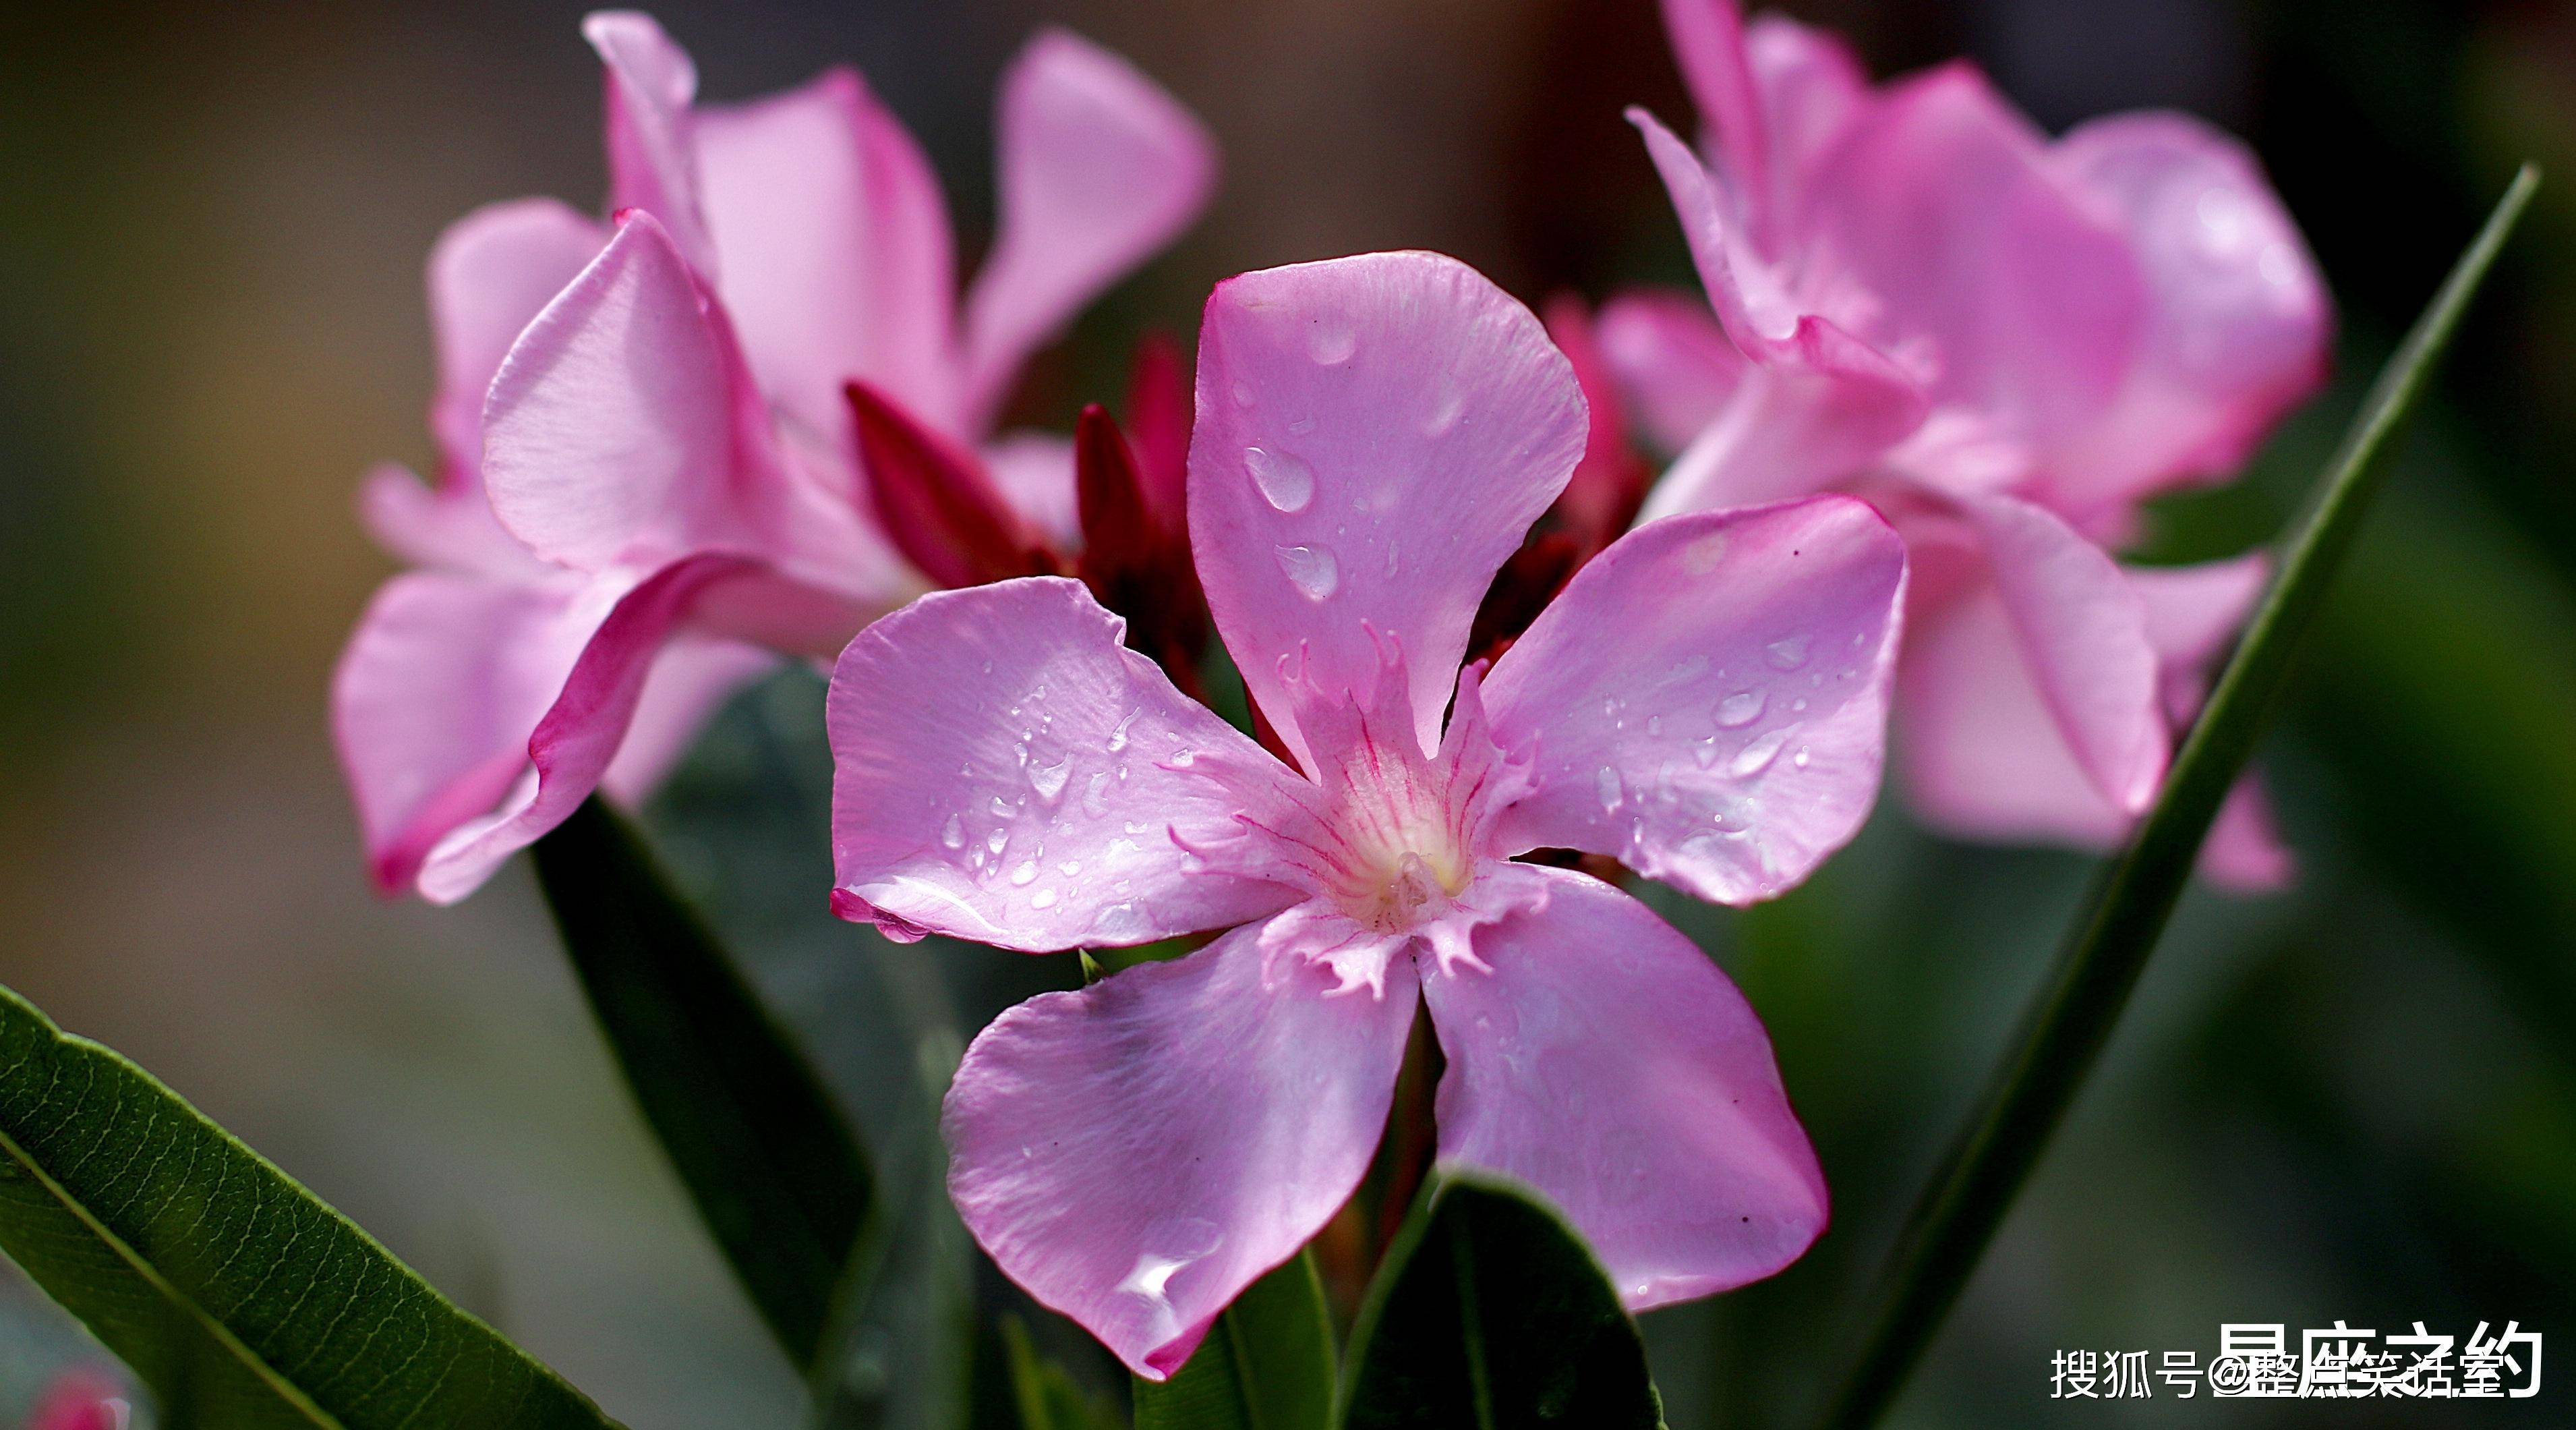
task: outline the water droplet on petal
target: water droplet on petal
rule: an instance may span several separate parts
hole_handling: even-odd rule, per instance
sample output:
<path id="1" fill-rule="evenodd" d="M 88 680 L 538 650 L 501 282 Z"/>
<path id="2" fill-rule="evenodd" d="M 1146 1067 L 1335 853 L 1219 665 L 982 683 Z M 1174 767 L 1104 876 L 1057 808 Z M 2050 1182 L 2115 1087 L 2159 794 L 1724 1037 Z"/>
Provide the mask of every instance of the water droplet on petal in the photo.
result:
<path id="1" fill-rule="evenodd" d="M 952 812 L 942 827 L 940 838 L 943 847 L 952 850 L 962 849 L 965 841 L 962 818 L 960 814 Z"/>
<path id="2" fill-rule="evenodd" d="M 1767 698 L 1766 693 L 1759 689 L 1745 689 L 1725 698 L 1716 706 L 1715 719 L 1721 728 L 1739 728 L 1749 724 L 1759 717 L 1765 706 Z"/>
<path id="3" fill-rule="evenodd" d="M 1009 836 L 1007 831 L 997 827 L 989 833 L 985 842 L 986 848 L 994 855 L 1000 855 L 1007 845 Z"/>
<path id="4" fill-rule="evenodd" d="M 1242 378 L 1236 378 L 1231 386 L 1231 393 L 1236 404 L 1240 407 L 1248 409 L 1255 405 L 1256 397 L 1255 391 L 1249 382 Z"/>
<path id="5" fill-rule="evenodd" d="M 1603 766 L 1597 771 L 1596 780 L 1597 791 L 1605 812 L 1614 812 L 1619 809 L 1624 801 L 1622 784 L 1618 771 L 1608 766 Z"/>
<path id="6" fill-rule="evenodd" d="M 1800 668 L 1807 659 L 1811 638 L 1805 635 L 1793 635 L 1771 643 L 1766 648 L 1766 659 L 1773 668 L 1786 671 Z"/>
<path id="7" fill-rule="evenodd" d="M 1290 435 L 1301 436 L 1311 433 L 1316 425 L 1316 420 L 1311 416 L 1296 418 L 1288 423 L 1287 430 Z"/>
<path id="8" fill-rule="evenodd" d="M 1458 425 L 1458 418 L 1466 414 L 1466 395 L 1448 381 L 1443 381 L 1429 411 L 1422 416 L 1422 434 L 1430 438 L 1442 438 Z"/>
<path id="9" fill-rule="evenodd" d="M 1795 752 L 1792 758 L 1792 763 L 1796 768 L 1803 769 L 1809 765 L 1810 761 L 1809 747 L 1801 746 Z"/>
<path id="10" fill-rule="evenodd" d="M 1259 492 L 1271 507 L 1282 513 L 1293 513 L 1304 510 L 1312 502 L 1315 486 L 1314 472 L 1307 462 L 1291 453 L 1255 446 L 1247 448 L 1245 456 L 1246 465 Z"/>
<path id="11" fill-rule="evenodd" d="M 1038 866 L 1033 858 L 1022 862 L 1011 870 L 1008 881 L 1015 886 L 1026 886 L 1034 881 L 1039 871 Z"/>
<path id="12" fill-rule="evenodd" d="M 1029 773 L 1032 788 L 1043 803 L 1052 806 L 1062 795 L 1070 774 L 1070 756 L 1066 755 L 1051 764 L 1038 764 L 1030 766 Z"/>
<path id="13" fill-rule="evenodd" d="M 1167 763 L 1176 768 L 1186 769 L 1194 765 L 1197 757 L 1193 749 L 1183 746 L 1173 752 Z"/>
<path id="14" fill-rule="evenodd" d="M 1130 727 L 1141 712 L 1141 707 L 1130 709 L 1119 721 L 1109 736 L 1106 747 L 1109 752 L 1114 753 L 1122 751 L 1127 747 Z"/>
<path id="15" fill-rule="evenodd" d="M 1759 736 L 1746 744 L 1737 754 L 1729 766 L 1729 774 L 1740 779 L 1753 777 L 1763 772 L 1777 759 L 1789 736 L 1789 727 L 1782 727 Z"/>
<path id="16" fill-rule="evenodd" d="M 1085 813 L 1095 818 L 1104 814 L 1106 809 L 1104 793 L 1110 777 L 1107 771 L 1100 771 L 1092 774 L 1087 782 L 1082 800 L 1082 806 Z"/>
<path id="17" fill-rule="evenodd" d="M 1347 362 L 1356 352 L 1357 335 L 1349 317 L 1345 314 L 1329 313 L 1317 317 L 1308 330 L 1307 347 L 1310 357 L 1319 365 L 1334 366 Z"/>
<path id="18" fill-rule="evenodd" d="M 1339 574 L 1337 561 L 1330 549 L 1320 546 L 1275 546 L 1274 554 L 1282 571 L 1297 589 L 1310 600 L 1321 602 L 1330 598 L 1338 588 Z"/>
<path id="19" fill-rule="evenodd" d="M 1069 878 L 1079 875 L 1083 866 L 1079 860 L 1064 860 L 1058 866 L 1062 874 Z"/>
<path id="20" fill-rule="evenodd" d="M 1650 737 L 1660 736 L 1661 732 L 1662 721 L 1660 716 L 1650 716 L 1647 721 L 1646 730 Z"/>
<path id="21" fill-rule="evenodd" d="M 1054 888 L 1040 889 L 1031 897 L 1030 904 L 1033 909 L 1042 910 L 1050 908 L 1056 904 L 1059 896 Z"/>

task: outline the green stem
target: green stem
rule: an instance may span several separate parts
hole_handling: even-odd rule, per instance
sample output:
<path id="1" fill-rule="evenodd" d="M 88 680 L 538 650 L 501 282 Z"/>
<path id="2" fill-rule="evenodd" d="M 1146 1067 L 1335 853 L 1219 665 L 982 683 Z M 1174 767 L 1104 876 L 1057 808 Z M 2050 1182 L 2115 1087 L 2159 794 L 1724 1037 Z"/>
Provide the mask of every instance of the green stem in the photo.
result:
<path id="1" fill-rule="evenodd" d="M 2280 572 L 2176 758 L 2156 805 L 2104 877 L 2001 1067 L 1899 1235 L 1865 1339 L 1821 1424 L 1835 1430 L 1862 1430 L 1884 1413 L 1955 1300 L 2104 1047 L 2175 906 L 2203 839 L 2278 699 L 2300 641 L 2313 621 L 2382 475 L 2394 440 L 2539 181 L 2536 169 L 2526 164 L 2380 375 L 2328 467 L 2311 510 L 2285 549 Z"/>

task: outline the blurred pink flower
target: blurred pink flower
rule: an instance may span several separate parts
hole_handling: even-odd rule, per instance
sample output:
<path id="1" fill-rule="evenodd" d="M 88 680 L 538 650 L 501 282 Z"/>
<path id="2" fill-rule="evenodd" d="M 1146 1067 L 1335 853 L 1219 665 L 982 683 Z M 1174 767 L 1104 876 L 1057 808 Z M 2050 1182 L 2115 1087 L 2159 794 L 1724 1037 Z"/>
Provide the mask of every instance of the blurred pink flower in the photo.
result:
<path id="1" fill-rule="evenodd" d="M 53 1380 L 25 1421 L 25 1430 L 125 1430 L 131 1418 L 131 1404 L 122 1385 L 101 1371 L 82 1368 L 63 1372 Z"/>
<path id="2" fill-rule="evenodd" d="M 1743 505 L 1835 487 L 1869 497 L 1906 533 L 1916 565 L 1895 721 L 1900 770 L 1916 808 L 1936 825 L 1971 836 L 2115 842 L 2155 797 L 2175 730 L 2195 712 L 2202 682 L 2262 588 L 2260 557 L 2190 569 L 2123 568 L 2103 549 L 2130 536 L 2141 499 L 2232 473 L 2280 415 L 2323 380 L 2329 305 L 2301 239 L 2248 153 L 2230 138 L 2178 113 L 2112 115 L 2050 142 L 1963 62 L 1875 88 L 1836 39 L 1773 15 L 1743 25 L 1731 0 L 1665 0 L 1665 20 L 1706 127 L 1705 160 L 1644 113 L 1633 113 L 1682 220 L 1709 305 L 1649 293 L 1616 300 L 1602 317 L 1603 344 L 1647 426 L 1680 454 L 1645 506 L 1646 517 Z M 2278 882 L 2289 867 L 2250 781 L 2231 800 L 2204 860 L 2213 877 L 2245 885 Z"/>
<path id="3" fill-rule="evenodd" d="M 1630 1304 L 1643 1308 L 1743 1284 L 1793 1261 L 1824 1226 L 1826 1189 L 1753 1012 L 1706 956 L 1632 897 L 1584 874 L 1512 860 L 1537 847 L 1596 851 L 1700 897 L 1742 905 L 1792 886 L 1855 831 L 1874 799 L 1905 575 L 1902 542 L 1864 503 L 1838 496 L 1646 524 L 1592 559 L 1485 676 L 1460 662 L 1486 585 L 1585 454 L 1586 412 L 1572 369 L 1530 312 L 1455 259 L 1397 252 L 1256 272 L 1221 283 L 1205 310 L 1187 493 L 1198 568 L 1219 631 L 1297 768 L 1281 763 L 1121 646 L 1122 624 L 1072 581 L 1036 577 L 926 596 L 858 636 L 831 686 L 837 909 L 905 940 L 933 932 L 1036 952 L 1230 929 L 1208 947 L 1009 1010 L 969 1048 L 945 1108 L 952 1196 L 983 1247 L 1035 1298 L 1083 1323 L 1141 1375 L 1168 1375 L 1238 1291 L 1307 1242 L 1356 1188 L 1380 1134 L 1419 997 L 1449 1059 L 1437 1101 L 1441 1157 L 1519 1176 L 1559 1203 L 1595 1246 Z"/>
<path id="4" fill-rule="evenodd" d="M 1020 363 L 1104 286 L 1172 238 L 1203 204 L 1214 175 L 1213 147 L 1198 123 L 1122 60 L 1062 31 L 1042 32 L 1008 68 L 1000 99 L 1000 230 L 990 256 L 958 304 L 945 203 L 922 153 L 852 70 L 835 68 L 800 89 L 741 105 L 697 106 L 693 63 L 648 17 L 604 11 L 583 27 L 606 64 L 611 224 L 545 199 L 495 205 L 462 219 L 436 246 L 428 276 L 441 382 L 430 420 L 444 459 L 434 488 L 395 468 L 369 478 L 361 509 L 382 543 L 418 566 L 385 585 L 362 620 L 334 678 L 333 723 L 377 882 L 444 902 L 460 898 L 599 787 L 632 800 L 657 782 L 724 698 L 786 655 L 828 658 L 860 625 L 923 588 L 870 514 L 845 385 L 863 382 L 951 441 L 981 442 Z M 1025 434 L 1004 439 L 991 456 L 1003 492 L 1043 528 L 1069 525 L 1074 504 L 1069 443 Z"/>

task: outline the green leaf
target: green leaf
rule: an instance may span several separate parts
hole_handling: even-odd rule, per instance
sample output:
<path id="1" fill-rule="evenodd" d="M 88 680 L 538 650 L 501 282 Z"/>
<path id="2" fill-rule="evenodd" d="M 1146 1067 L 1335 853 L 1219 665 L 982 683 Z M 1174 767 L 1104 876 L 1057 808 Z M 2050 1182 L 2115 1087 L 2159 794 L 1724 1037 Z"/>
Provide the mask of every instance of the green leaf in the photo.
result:
<path id="1" fill-rule="evenodd" d="M 2401 431 L 2473 298 L 2537 186 L 2537 170 L 2526 165 L 2382 371 L 2322 476 L 2313 504 L 2283 550 L 2279 572 L 2173 764 L 2156 804 L 2104 876 L 2006 1057 L 1901 1231 L 1864 1338 L 1822 1423 L 1845 1430 L 1871 1425 L 1883 1414 L 1958 1295 L 2107 1041 L 2176 904 L 2208 829 L 2278 700 L 2301 640 L 2312 625 Z"/>
<path id="2" fill-rule="evenodd" d="M 719 1246 L 777 1339 L 801 1369 L 814 1363 L 848 1268 L 868 1269 L 865 1242 L 877 1219 L 874 1181 L 866 1153 L 825 1085 L 697 917 L 668 885 L 639 836 L 595 797 L 534 846 L 535 869 L 577 975 L 632 1093 Z"/>
<path id="3" fill-rule="evenodd" d="M 1254 1282 L 1222 1313 L 1198 1349 L 1177 1373 L 1161 1383 L 1133 1380 L 1136 1430 L 1323 1430 L 1330 1424 L 1336 1373 L 1329 1314 L 1312 1252 L 1305 1251 Z"/>
<path id="4" fill-rule="evenodd" d="M 1586 1430 L 1659 1430 L 1663 1418 L 1638 1331 L 1590 1250 L 1560 1215 L 1524 1187 L 1493 1175 L 1443 1168 L 1434 1173 L 1389 1248 L 1363 1303 L 1352 1337 L 1351 1372 L 1340 1424 L 1354 1430 L 1388 1427 L 1582 1427 Z"/>
<path id="5" fill-rule="evenodd" d="M 1062 1367 L 1040 1356 L 1030 1340 L 1025 1324 L 1016 1316 L 1004 1316 L 1000 1326 L 1012 1391 L 1022 1430 L 1110 1430 L 1118 1423 L 1114 1412 L 1085 1396 Z"/>
<path id="6" fill-rule="evenodd" d="M 445 1299 L 368 1235 L 119 1054 L 61 1030 L 16 993 L 0 987 L 0 1249 L 132 1368 L 161 1398 L 168 1423 L 209 1427 L 370 1427 L 470 1425 L 505 1430 L 600 1429 L 613 1424 L 577 1390 Z"/>

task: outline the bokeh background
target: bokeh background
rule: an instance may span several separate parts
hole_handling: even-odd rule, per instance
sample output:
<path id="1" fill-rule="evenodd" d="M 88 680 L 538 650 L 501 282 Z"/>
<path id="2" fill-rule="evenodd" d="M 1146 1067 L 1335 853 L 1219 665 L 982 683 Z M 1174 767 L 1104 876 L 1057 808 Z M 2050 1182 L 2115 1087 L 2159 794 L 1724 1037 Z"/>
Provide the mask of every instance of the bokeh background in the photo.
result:
<path id="1" fill-rule="evenodd" d="M 408 4 L 0 4 L 0 980 L 141 1061 L 639 1428 L 794 1425 L 800 1391 L 702 1238 L 614 1080 L 521 867 L 454 911 L 371 898 L 323 727 L 328 665 L 386 562 L 351 518 L 354 481 L 377 459 L 429 460 L 422 260 L 440 226 L 483 200 L 600 192 L 597 75 L 570 2 L 418 0 Z M 1916 1425 L 2567 1423 L 2572 1360 L 2532 1403 L 2114 1406 L 2048 1400 L 2054 1349 L 2212 1350 L 2221 1320 L 2466 1331 L 2481 1319 L 2576 1336 L 2576 6 L 2532 0 L 1837 0 L 1788 8 L 1847 31 L 1881 75 L 1966 52 L 2050 128 L 2129 105 L 2181 106 L 2248 136 L 2308 234 L 2341 307 L 2340 380 L 2231 487 L 2160 511 L 2150 553 L 2179 560 L 2234 553 L 2279 530 L 2372 369 L 2522 157 L 2553 170 L 2373 517 L 2262 759 L 2305 868 L 2294 890 L 2262 899 L 2191 895 L 2109 1056 L 1896 1417 Z M 1188 335 L 1208 284 L 1244 268 L 1390 246 L 1447 249 L 1528 298 L 1687 275 L 1679 239 L 1620 106 L 1688 115 L 1649 0 L 1012 0 L 933 6 L 890 0 L 673 0 L 658 14 L 697 55 L 708 97 L 741 98 L 853 59 L 929 146 L 970 244 L 988 230 L 992 77 L 1034 24 L 1061 20 L 1131 55 L 1208 118 L 1227 156 L 1223 193 L 1194 234 L 1085 321 L 1019 400 L 1040 421 L 1114 391 L 1122 350 L 1147 327 Z M 2094 865 L 2070 853 L 1965 848 L 1927 838 L 1892 807 L 1808 889 L 1742 917 L 1665 905 L 1729 967 L 1763 1014 L 1838 1194 L 1836 1228 L 1773 1283 L 1649 1319 L 1675 1426 L 1769 1424 L 1805 1409 L 1900 1213 L 2031 990 Z M 920 1181 L 919 1082 L 998 999 L 1072 976 L 1054 963 L 928 946 L 899 953 L 825 917 L 816 683 L 798 673 L 745 699 L 652 813 L 656 833 L 837 1076 L 900 1183 Z M 0 1425 L 14 1425 L 52 1368 L 99 1354 L 16 1278 L 0 1274 Z M 1041 1336 L 1113 1389 L 1077 1335 Z M 990 1274 L 924 1296 L 1001 1296 Z M 908 1350 L 875 1347 L 898 1383 Z"/>

